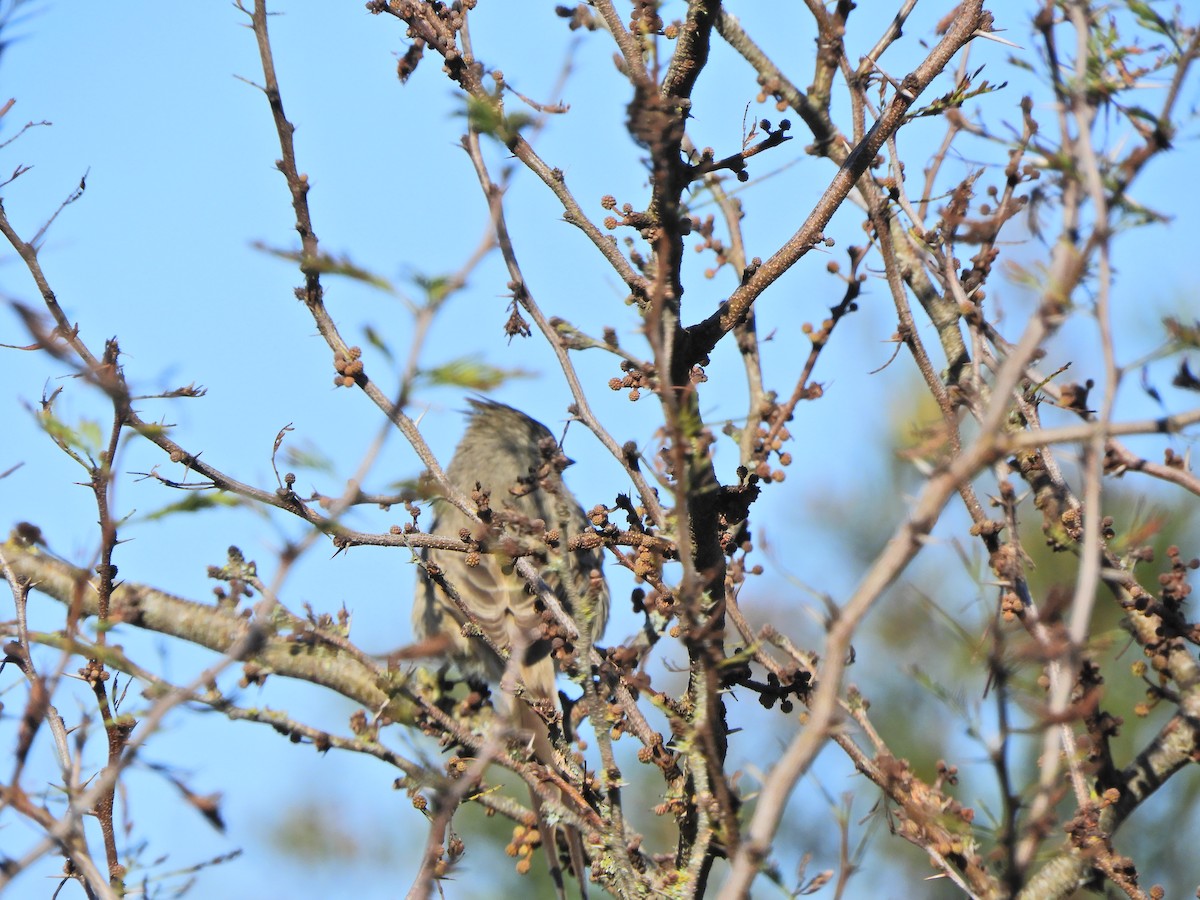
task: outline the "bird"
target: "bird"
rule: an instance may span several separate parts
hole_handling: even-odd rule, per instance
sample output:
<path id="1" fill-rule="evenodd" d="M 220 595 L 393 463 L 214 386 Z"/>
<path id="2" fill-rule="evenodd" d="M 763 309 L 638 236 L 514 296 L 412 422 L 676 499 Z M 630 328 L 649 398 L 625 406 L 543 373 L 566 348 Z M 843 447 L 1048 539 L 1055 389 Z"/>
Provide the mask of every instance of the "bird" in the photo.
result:
<path id="1" fill-rule="evenodd" d="M 556 627 L 542 600 L 515 569 L 514 560 L 502 553 L 473 551 L 475 541 L 495 547 L 513 539 L 527 552 L 542 578 L 581 632 L 595 641 L 602 635 L 609 611 L 609 592 L 601 570 L 603 559 L 601 549 L 565 550 L 569 540 L 589 529 L 589 520 L 561 476 L 571 463 L 547 427 L 518 410 L 495 401 L 471 398 L 468 425 L 444 474 L 450 486 L 476 503 L 483 526 L 443 498 L 435 498 L 430 534 L 464 541 L 470 552 L 425 548 L 422 554 L 425 577 L 418 577 L 412 610 L 414 633 L 422 641 L 441 640 L 448 656 L 466 678 L 502 686 L 497 702 L 498 711 L 528 737 L 532 757 L 546 766 L 552 763 L 553 749 L 546 723 L 530 704 L 556 706 L 554 642 L 548 631 Z M 546 828 L 537 791 L 530 792 L 558 894 L 564 896 L 554 830 Z M 586 897 L 582 839 L 575 828 L 560 826 L 582 894 Z M 514 673 L 526 699 L 517 699 L 511 692 Z M 516 657 L 510 665 L 503 656 Z"/>

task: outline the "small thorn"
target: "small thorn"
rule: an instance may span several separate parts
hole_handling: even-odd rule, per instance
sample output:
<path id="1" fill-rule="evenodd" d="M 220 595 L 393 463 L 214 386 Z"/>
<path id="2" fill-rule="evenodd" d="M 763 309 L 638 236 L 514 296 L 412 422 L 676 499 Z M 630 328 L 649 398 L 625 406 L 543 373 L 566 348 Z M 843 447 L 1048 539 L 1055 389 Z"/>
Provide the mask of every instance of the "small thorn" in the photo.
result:
<path id="1" fill-rule="evenodd" d="M 987 32 L 980 30 L 976 30 L 971 37 L 979 37 L 994 41 L 1020 50 L 1026 49 L 1020 45 L 999 37 L 993 32 Z"/>

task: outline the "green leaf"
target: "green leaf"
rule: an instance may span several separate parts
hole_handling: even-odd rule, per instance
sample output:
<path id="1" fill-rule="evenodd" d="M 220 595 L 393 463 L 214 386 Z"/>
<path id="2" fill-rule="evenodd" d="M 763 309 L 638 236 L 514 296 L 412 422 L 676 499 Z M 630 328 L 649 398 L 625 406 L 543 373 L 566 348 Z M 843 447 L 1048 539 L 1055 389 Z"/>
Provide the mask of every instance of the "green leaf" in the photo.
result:
<path id="1" fill-rule="evenodd" d="M 972 84 L 972 78 L 965 78 L 957 84 L 954 90 L 943 95 L 928 105 L 909 113 L 906 117 L 906 121 L 911 121 L 917 118 L 935 115 L 939 115 L 948 109 L 961 107 L 966 101 L 990 93 L 1002 90 L 1007 87 L 1007 81 L 994 85 L 990 83 L 985 79 L 976 88 Z"/>
<path id="2" fill-rule="evenodd" d="M 436 276 L 418 275 L 412 276 L 413 283 L 425 292 L 427 303 L 431 306 L 436 307 L 442 303 L 455 287 L 455 283 L 450 277 L 442 275 Z"/>
<path id="3" fill-rule="evenodd" d="M 1178 37 L 1178 23 L 1170 23 L 1154 10 L 1149 3 L 1138 0 L 1126 0 L 1127 7 L 1147 30 L 1167 37 L 1174 45 L 1177 52 L 1182 50 Z"/>
<path id="4" fill-rule="evenodd" d="M 235 495 L 222 491 L 194 491 L 188 493 L 183 500 L 168 505 L 138 518 L 138 521 L 148 522 L 162 520 L 172 515 L 194 513 L 220 508 L 232 508 L 241 505 L 242 501 Z"/>
<path id="5" fill-rule="evenodd" d="M 251 246 L 262 252 L 297 264 L 306 270 L 321 274 L 336 275 L 360 282 L 389 294 L 397 294 L 393 284 L 385 278 L 355 263 L 347 256 L 336 257 L 330 254 L 321 253 L 314 259 L 307 258 L 301 252 L 272 247 L 261 242 L 256 242 Z"/>
<path id="6" fill-rule="evenodd" d="M 1162 321 L 1170 339 L 1178 346 L 1182 348 L 1200 348 L 1200 320 L 1189 325 L 1174 317 L 1165 317 Z"/>
<path id="7" fill-rule="evenodd" d="M 465 111 L 457 114 L 466 117 L 470 128 L 477 133 L 491 137 L 506 144 L 518 135 L 521 130 L 533 122 L 533 117 L 525 113 L 514 113 L 506 115 L 503 111 L 503 104 L 497 99 L 468 96 Z"/>
<path id="8" fill-rule="evenodd" d="M 287 468 L 300 468 L 330 473 L 334 472 L 335 468 L 332 460 L 321 452 L 315 445 L 307 442 L 303 447 L 297 447 L 290 445 L 284 450 L 283 459 Z"/>
<path id="9" fill-rule="evenodd" d="M 532 378 L 534 374 L 524 370 L 499 368 L 483 362 L 475 357 L 461 357 L 431 369 L 424 370 L 421 374 L 422 380 L 431 385 L 463 387 L 481 391 L 489 391 L 514 378 Z"/>
<path id="10" fill-rule="evenodd" d="M 364 329 L 363 333 L 366 343 L 378 350 L 390 361 L 394 361 L 395 357 L 390 348 L 379 332 L 372 325 L 367 325 Z"/>
<path id="11" fill-rule="evenodd" d="M 49 409 L 43 409 L 36 414 L 40 425 L 47 434 L 58 443 L 90 458 L 94 458 L 99 455 L 103 446 L 103 439 L 99 423 L 93 420 L 83 419 L 73 428 L 60 419 Z"/>

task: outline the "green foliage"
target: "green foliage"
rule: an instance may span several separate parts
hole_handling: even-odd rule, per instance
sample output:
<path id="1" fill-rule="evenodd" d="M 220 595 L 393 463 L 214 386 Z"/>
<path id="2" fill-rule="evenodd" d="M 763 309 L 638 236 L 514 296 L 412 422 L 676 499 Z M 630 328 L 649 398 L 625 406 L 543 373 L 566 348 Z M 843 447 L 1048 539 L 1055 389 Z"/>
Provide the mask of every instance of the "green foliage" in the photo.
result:
<path id="1" fill-rule="evenodd" d="M 1153 33 L 1159 33 L 1171 41 L 1177 54 L 1183 51 L 1180 39 L 1183 26 L 1180 16 L 1181 10 L 1179 5 L 1174 5 L 1174 15 L 1170 22 L 1153 9 L 1153 3 L 1141 0 L 1126 0 L 1126 6 L 1136 17 L 1140 26 Z"/>
<path id="2" fill-rule="evenodd" d="M 1164 326 L 1171 341 L 1180 349 L 1200 349 L 1200 321 L 1195 321 L 1189 325 L 1176 317 L 1168 316 L 1162 320 Z"/>
<path id="3" fill-rule="evenodd" d="M 521 369 L 508 369 L 490 365 L 476 356 L 458 358 L 436 367 L 422 371 L 420 377 L 423 382 L 431 386 L 455 386 L 483 392 L 492 391 L 509 380 L 517 378 L 532 378 L 535 374 Z"/>
<path id="4" fill-rule="evenodd" d="M 48 405 L 35 413 L 38 423 L 45 433 L 61 447 L 65 450 L 72 451 L 72 455 L 77 459 L 81 456 L 89 460 L 94 460 L 101 454 L 104 444 L 99 422 L 82 417 L 73 428 L 56 416 Z"/>
<path id="5" fill-rule="evenodd" d="M 160 521 L 172 515 L 197 513 L 213 509 L 233 508 L 245 505 L 244 501 L 235 495 L 220 491 L 193 491 L 184 495 L 184 499 L 164 506 L 156 510 L 130 520 L 136 522 L 147 522 Z"/>
<path id="6" fill-rule="evenodd" d="M 399 845 L 392 839 L 384 822 L 374 829 L 351 827 L 350 823 L 358 823 L 360 816 L 345 809 L 338 812 L 339 801 L 334 797 L 306 796 L 296 801 L 292 807 L 281 811 L 268 831 L 269 840 L 279 855 L 310 870 L 368 866 L 390 867 L 396 865 L 395 853 Z"/>
<path id="7" fill-rule="evenodd" d="M 533 117 L 526 113 L 505 114 L 502 102 L 496 97 L 480 98 L 468 95 L 465 102 L 465 109 L 457 114 L 466 118 L 470 129 L 476 133 L 490 137 L 502 143 L 507 144 L 518 136 L 521 131 L 533 122 Z"/>
<path id="8" fill-rule="evenodd" d="M 284 450 L 283 459 L 287 468 L 296 468 L 305 469 L 332 474 L 337 470 L 336 463 L 317 448 L 315 444 L 308 442 L 305 446 L 300 448 L 290 445 Z"/>
<path id="9" fill-rule="evenodd" d="M 363 336 L 366 343 L 377 350 L 390 362 L 395 362 L 395 356 L 386 340 L 380 332 L 374 326 L 368 325 L 363 328 Z"/>
<path id="10" fill-rule="evenodd" d="M 1008 87 L 1006 81 L 994 86 L 985 79 L 977 86 L 973 85 L 974 80 L 983 72 L 981 67 L 957 83 L 952 91 L 946 93 L 929 104 L 909 113 L 908 120 L 929 116 L 940 115 L 949 109 L 957 109 L 967 101 Z"/>
<path id="11" fill-rule="evenodd" d="M 426 296 L 426 303 L 433 308 L 438 307 L 456 288 L 455 279 L 445 275 L 429 276 L 418 274 L 412 277 L 413 283 L 423 290 Z"/>
<path id="12" fill-rule="evenodd" d="M 296 251 L 285 250 L 257 242 L 252 246 L 264 253 L 299 265 L 304 271 L 326 275 L 333 275 L 345 277 L 393 295 L 397 293 L 396 288 L 389 280 L 355 263 L 347 255 L 337 256 L 323 252 L 311 259 Z"/>

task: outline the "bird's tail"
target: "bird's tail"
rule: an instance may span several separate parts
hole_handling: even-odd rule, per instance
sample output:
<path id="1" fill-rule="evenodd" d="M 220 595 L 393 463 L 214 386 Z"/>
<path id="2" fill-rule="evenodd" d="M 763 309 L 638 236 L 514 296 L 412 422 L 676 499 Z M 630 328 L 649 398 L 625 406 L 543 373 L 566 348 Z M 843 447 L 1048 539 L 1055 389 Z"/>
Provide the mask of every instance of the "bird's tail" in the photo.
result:
<path id="1" fill-rule="evenodd" d="M 550 826 L 543 814 L 543 801 L 537 790 L 531 788 L 531 800 L 550 870 L 559 900 L 565 900 L 566 896 L 562 869 L 559 862 L 558 839 L 562 838 L 566 845 L 573 874 L 578 883 L 581 898 L 587 900 L 587 877 L 585 869 L 586 861 L 581 833 L 578 828 L 566 823 Z M 532 707 L 518 699 L 520 728 L 531 735 L 533 758 L 549 768 L 553 765 L 554 751 L 546 724 Z M 561 790 L 551 783 L 555 794 L 561 799 Z"/>

